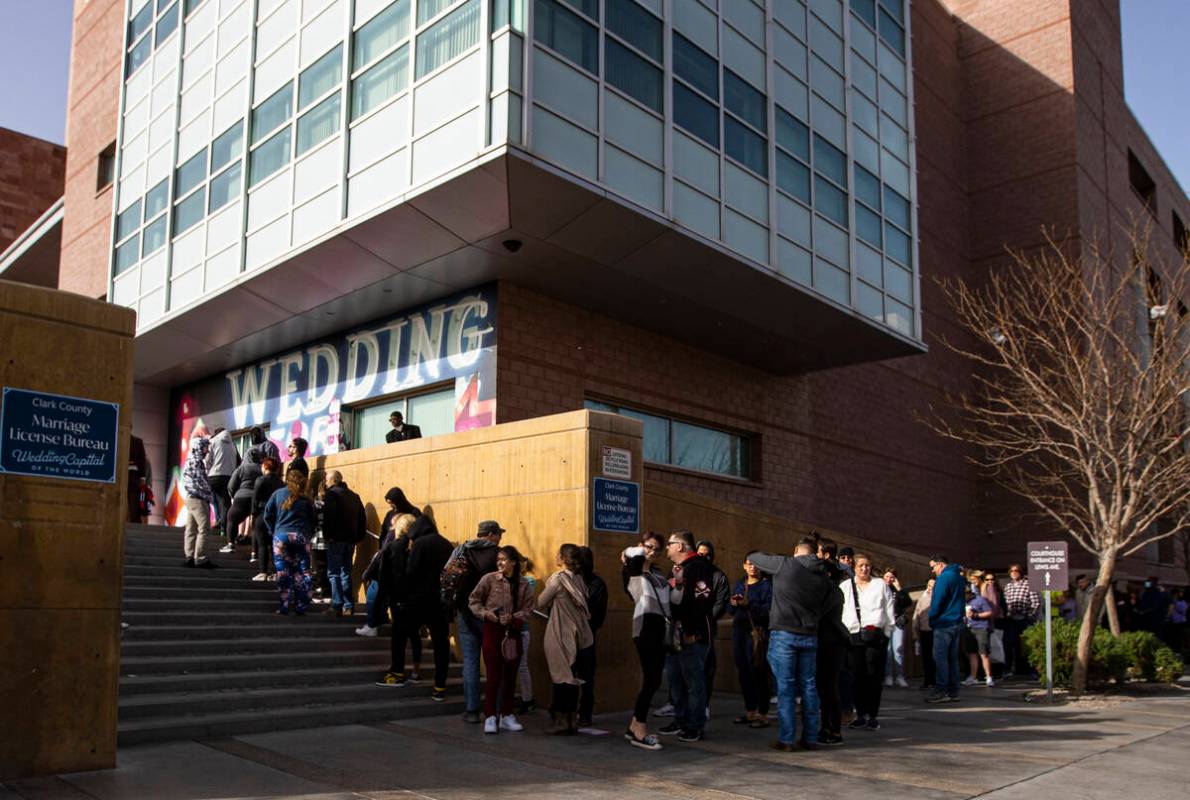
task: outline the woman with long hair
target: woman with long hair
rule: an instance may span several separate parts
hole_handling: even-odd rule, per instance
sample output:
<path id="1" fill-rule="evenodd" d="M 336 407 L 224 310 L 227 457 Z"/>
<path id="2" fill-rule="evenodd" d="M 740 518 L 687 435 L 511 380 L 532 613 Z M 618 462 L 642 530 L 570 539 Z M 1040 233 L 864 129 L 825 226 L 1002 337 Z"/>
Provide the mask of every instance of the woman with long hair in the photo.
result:
<path id="1" fill-rule="evenodd" d="M 273 552 L 280 606 L 275 613 L 283 615 L 289 613 L 290 607 L 298 615 L 304 614 L 311 601 L 312 576 L 310 571 L 311 543 L 315 521 L 315 512 L 311 501 L 306 498 L 307 477 L 299 471 L 290 471 L 286 476 L 286 485 L 271 496 L 264 509 L 264 521 L 273 541 Z"/>
<path id="2" fill-rule="evenodd" d="M 495 734 L 500 730 L 516 732 L 524 729 L 514 715 L 514 688 L 520 663 L 523 657 L 521 631 L 534 607 L 533 591 L 528 581 L 522 574 L 522 557 L 514 546 L 501 546 L 496 555 L 496 570 L 483 576 L 469 597 L 469 608 L 473 616 L 484 621 L 482 651 L 486 673 L 486 684 L 484 696 L 485 734 Z"/>
<path id="3" fill-rule="evenodd" d="M 553 685 L 551 708 L 552 722 L 550 732 L 554 734 L 577 734 L 576 713 L 582 679 L 574 672 L 578 651 L 593 644 L 586 586 L 581 576 L 582 569 L 576 544 L 564 544 L 560 549 L 557 562 L 560 569 L 549 577 L 538 601 L 539 609 L 548 609 L 550 613 L 543 640 L 543 646 Z"/>
<path id="4" fill-rule="evenodd" d="M 750 561 L 746 558 L 743 563 L 744 575 L 734 586 L 730 600 L 732 620 L 733 654 L 746 712 L 734 718 L 733 723 L 756 728 L 769 727 L 767 716 L 770 699 L 770 689 L 768 655 L 769 619 L 772 600 L 772 580 Z"/>
<path id="5" fill-rule="evenodd" d="M 634 746 L 648 750 L 661 750 L 662 746 L 657 736 L 648 732 L 647 720 L 652 699 L 662 681 L 666 658 L 666 637 L 667 621 L 670 617 L 670 588 L 665 574 L 653 564 L 665 552 L 665 538 L 656 532 L 647 532 L 641 536 L 639 545 L 628 548 L 621 555 L 624 588 L 634 603 L 632 627 L 633 641 L 641 667 L 642 681 L 624 739 Z"/>

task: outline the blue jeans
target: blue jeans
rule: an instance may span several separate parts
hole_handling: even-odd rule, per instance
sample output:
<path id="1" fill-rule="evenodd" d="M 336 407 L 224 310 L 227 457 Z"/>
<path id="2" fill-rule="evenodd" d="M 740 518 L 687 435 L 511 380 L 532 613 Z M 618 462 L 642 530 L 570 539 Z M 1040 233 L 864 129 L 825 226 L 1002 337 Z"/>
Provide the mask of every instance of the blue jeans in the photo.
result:
<path id="1" fill-rule="evenodd" d="M 705 673 L 708 644 L 697 643 L 685 644 L 669 664 L 669 676 L 675 709 L 674 720 L 684 731 L 701 732 L 706 724 L 707 695 Z"/>
<path id="2" fill-rule="evenodd" d="M 465 611 L 460 611 L 458 616 L 457 631 L 462 657 L 462 674 L 465 711 L 478 713 L 481 708 L 480 663 L 482 649 L 483 633 L 482 623 Z"/>
<path id="3" fill-rule="evenodd" d="M 905 630 L 899 627 L 894 626 L 887 653 L 885 672 L 886 677 L 895 678 L 899 677 L 904 678 L 904 646 Z"/>
<path id="4" fill-rule="evenodd" d="M 378 581 L 374 580 L 369 582 L 366 591 L 367 626 L 378 628 L 388 621 L 387 608 L 387 600 L 381 596 L 381 589 Z"/>
<path id="5" fill-rule="evenodd" d="M 791 633 L 786 631 L 775 630 L 770 633 L 768 660 L 774 674 L 778 692 L 779 741 L 792 745 L 796 738 L 796 695 L 801 694 L 802 730 L 802 741 L 816 744 L 820 726 L 820 706 L 816 683 L 817 637 Z"/>
<path id="6" fill-rule="evenodd" d="M 935 684 L 938 691 L 957 698 L 959 692 L 959 670 L 958 657 L 960 636 L 964 628 L 961 624 L 949 627 L 934 629 L 933 652 L 936 676 Z"/>
<path id="7" fill-rule="evenodd" d="M 332 599 L 332 609 L 342 609 L 349 612 L 354 609 L 354 600 L 351 589 L 351 573 L 355 544 L 346 542 L 328 541 L 326 553 L 328 579 L 331 587 Z"/>

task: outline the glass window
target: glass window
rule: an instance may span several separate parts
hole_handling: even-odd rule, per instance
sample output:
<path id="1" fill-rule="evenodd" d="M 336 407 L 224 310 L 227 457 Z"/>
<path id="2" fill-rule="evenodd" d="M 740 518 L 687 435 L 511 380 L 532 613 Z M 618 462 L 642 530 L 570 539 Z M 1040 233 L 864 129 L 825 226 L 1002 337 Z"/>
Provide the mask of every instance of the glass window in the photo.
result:
<path id="1" fill-rule="evenodd" d="M 855 180 L 855 190 L 857 198 L 867 204 L 873 209 L 879 212 L 881 208 L 881 184 L 877 177 L 857 164 L 854 168 Z"/>
<path id="2" fill-rule="evenodd" d="M 251 112 L 251 142 L 253 146 L 291 117 L 292 110 L 293 82 L 291 80 Z"/>
<path id="3" fill-rule="evenodd" d="M 205 147 L 204 149 L 190 158 L 177 169 L 175 180 L 175 199 L 184 196 L 205 179 L 207 174 L 207 151 Z"/>
<path id="4" fill-rule="evenodd" d="M 167 236 L 166 233 L 166 227 L 167 219 L 163 216 L 145 228 L 143 235 L 143 253 L 147 256 L 157 250 L 165 244 Z"/>
<path id="5" fill-rule="evenodd" d="M 780 107 L 776 105 L 775 112 L 776 139 L 778 145 L 808 162 L 810 158 L 809 130 L 807 126 Z"/>
<path id="6" fill-rule="evenodd" d="M 354 44 L 352 58 L 352 67 L 353 71 L 371 62 L 394 45 L 409 35 L 410 25 L 410 0 L 398 0 L 357 30 L 354 35 Z"/>
<path id="7" fill-rule="evenodd" d="M 238 121 L 235 125 L 220 135 L 211 145 L 211 173 L 216 172 L 232 160 L 239 157 L 242 153 L 243 139 L 243 128 L 242 121 Z"/>
<path id="8" fill-rule="evenodd" d="M 693 86 L 717 101 L 719 97 L 718 70 L 718 61 L 684 37 L 675 31 L 672 35 L 673 41 L 673 72 Z"/>
<path id="9" fill-rule="evenodd" d="M 713 105 L 675 80 L 673 84 L 674 123 L 715 148 L 719 148 L 719 115 L 717 107 Z"/>
<path id="10" fill-rule="evenodd" d="M 351 111 L 351 119 L 355 120 L 407 88 L 409 83 L 408 44 L 388 56 L 354 80 L 352 84 Z"/>
<path id="11" fill-rule="evenodd" d="M 214 212 L 236 199 L 240 192 L 241 176 L 242 170 L 240 162 L 236 164 L 211 180 L 210 187 L 210 195 L 209 212 Z"/>
<path id="12" fill-rule="evenodd" d="M 480 9 L 479 0 L 469 0 L 465 4 L 440 20 L 427 30 L 418 35 L 416 45 L 416 79 L 422 78 L 455 58 L 479 42 L 480 30 Z"/>
<path id="13" fill-rule="evenodd" d="M 662 71 L 613 39 L 605 38 L 605 79 L 607 83 L 620 89 L 647 106 L 660 113 L 663 108 L 662 88 L 663 82 Z"/>
<path id="14" fill-rule="evenodd" d="M 339 129 L 341 93 L 337 93 L 324 100 L 307 113 L 298 119 L 297 130 L 296 152 L 299 157 L 311 148 L 334 134 Z"/>
<path id="15" fill-rule="evenodd" d="M 286 127 L 251 153 L 249 171 L 250 175 L 249 186 L 253 186 L 274 173 L 289 163 L 290 157 L 291 127 Z"/>
<path id="16" fill-rule="evenodd" d="M 847 175 L 847 160 L 845 154 L 828 142 L 820 135 L 814 133 L 814 157 L 813 162 L 816 170 L 844 187 L 848 186 Z"/>
<path id="17" fill-rule="evenodd" d="M 124 271 L 135 265 L 139 257 L 139 238 L 134 237 L 127 242 L 117 248 L 115 254 L 114 273 L 118 275 Z"/>
<path id="18" fill-rule="evenodd" d="M 883 188 L 883 194 L 885 205 L 885 215 L 889 219 L 906 230 L 910 229 L 910 202 L 886 184 Z"/>
<path id="19" fill-rule="evenodd" d="M 876 28 L 876 9 L 875 0 L 850 0 L 850 5 L 853 12 L 862 19 L 869 24 L 872 28 Z"/>
<path id="20" fill-rule="evenodd" d="M 138 44 L 133 47 L 129 53 L 125 73 L 126 77 L 130 76 L 134 73 L 146 62 L 150 55 L 152 50 L 152 42 L 151 38 L 146 36 Z"/>
<path id="21" fill-rule="evenodd" d="M 592 19 L 597 21 L 599 14 L 599 10 L 598 0 L 564 0 L 567 4 L 583 13 Z"/>
<path id="22" fill-rule="evenodd" d="M 169 200 L 168 185 L 168 179 L 165 179 L 160 182 L 147 193 L 145 200 L 145 206 L 144 219 L 147 221 L 153 219 L 156 215 L 165 210 L 168 205 Z"/>
<path id="23" fill-rule="evenodd" d="M 139 228 L 141 221 L 141 201 L 139 199 L 123 212 L 117 216 L 116 233 L 116 241 L 120 241 Z"/>
<path id="24" fill-rule="evenodd" d="M 880 217 L 858 202 L 855 209 L 856 217 L 856 231 L 859 238 L 878 248 L 882 247 L 881 229 L 882 225 Z"/>
<path id="25" fill-rule="evenodd" d="M 205 190 L 199 190 L 175 205 L 173 216 L 174 236 L 178 236 L 195 225 L 203 219 L 205 212 Z"/>
<path id="26" fill-rule="evenodd" d="M 410 424 L 414 424 L 420 427 L 423 437 L 450 433 L 454 433 L 454 418 L 455 396 L 453 388 L 443 391 L 413 396 L 408 399 L 406 418 Z"/>
<path id="27" fill-rule="evenodd" d="M 457 0 L 419 0 L 418 5 L 417 24 L 420 26 L 457 2 Z"/>
<path id="28" fill-rule="evenodd" d="M 881 8 L 879 14 L 879 35 L 889 46 L 901 56 L 905 56 L 905 37 L 903 29 L 888 12 Z"/>
<path id="29" fill-rule="evenodd" d="M 643 422 L 643 459 L 648 462 L 667 464 L 671 461 L 670 453 L 669 420 L 665 418 L 592 400 L 586 400 L 585 407 L 592 410 L 622 415 Z"/>
<path id="30" fill-rule="evenodd" d="M 815 198 L 814 207 L 830 219 L 843 226 L 847 226 L 848 220 L 847 198 L 846 194 L 820 176 L 815 174 Z"/>
<path id="31" fill-rule="evenodd" d="M 780 189 L 809 205 L 810 201 L 810 169 L 782 151 L 778 150 L 776 154 L 777 184 Z"/>
<path id="32" fill-rule="evenodd" d="M 661 20 L 647 11 L 633 0 L 606 0 L 606 12 L 605 24 L 608 30 L 620 37 L 658 63 L 662 62 L 663 33 Z"/>
<path id="33" fill-rule="evenodd" d="M 575 14 L 562 6 L 555 0 L 535 0 L 534 23 L 534 37 L 537 42 L 557 52 L 590 72 L 598 74 L 598 34 L 597 29 Z"/>
<path id="34" fill-rule="evenodd" d="M 766 96 L 729 70 L 724 69 L 723 73 L 724 87 L 724 107 L 762 132 L 767 132 L 765 101 Z"/>
<path id="35" fill-rule="evenodd" d="M 175 3 L 158 19 L 155 34 L 155 42 L 159 45 L 177 28 L 178 22 L 178 4 Z"/>
<path id="36" fill-rule="evenodd" d="M 297 107 L 299 111 L 340 83 L 341 73 L 342 47 L 341 43 L 302 72 L 299 78 L 298 101 Z"/>
<path id="37" fill-rule="evenodd" d="M 740 436 L 674 420 L 672 424 L 672 437 L 673 465 L 684 468 L 739 477 L 747 477 L 748 467 L 747 439 Z"/>
<path id="38" fill-rule="evenodd" d="M 147 3 L 129 23 L 129 29 L 128 42 L 134 42 L 143 34 L 147 32 L 153 20 L 153 10 L 152 3 Z"/>
<path id="39" fill-rule="evenodd" d="M 903 23 L 904 19 L 903 0 L 880 0 L 882 7 L 899 22 Z"/>
<path id="40" fill-rule="evenodd" d="M 729 116 L 724 116 L 724 152 L 761 176 L 767 178 L 767 140 Z"/>
<path id="41" fill-rule="evenodd" d="M 885 248 L 886 254 L 903 264 L 912 265 L 912 258 L 911 241 L 909 236 L 892 225 L 886 222 L 884 228 L 886 241 Z"/>
<path id="42" fill-rule="evenodd" d="M 192 10 L 202 4 L 206 0 L 184 0 L 184 16 L 188 17 Z"/>
<path id="43" fill-rule="evenodd" d="M 354 421 L 354 438 L 352 442 L 352 448 L 361 448 L 385 445 L 387 432 L 392 429 L 389 420 L 390 414 L 395 411 L 406 414 L 406 403 L 404 397 L 393 400 L 352 410 Z"/>

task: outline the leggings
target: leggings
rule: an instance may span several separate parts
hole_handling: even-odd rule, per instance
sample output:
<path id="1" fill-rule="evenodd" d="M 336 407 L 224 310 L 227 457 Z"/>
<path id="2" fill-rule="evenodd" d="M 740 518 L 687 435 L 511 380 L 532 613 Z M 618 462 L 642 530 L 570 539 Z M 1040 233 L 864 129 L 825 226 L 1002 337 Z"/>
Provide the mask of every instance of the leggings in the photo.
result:
<path id="1" fill-rule="evenodd" d="M 820 730 L 835 736 L 841 735 L 842 708 L 839 691 L 840 676 L 843 666 L 848 645 L 834 642 L 824 642 L 820 639 L 816 657 L 816 681 L 820 702 L 821 713 Z"/>
<path id="2" fill-rule="evenodd" d="M 650 707 L 653 697 L 660 686 L 666 662 L 666 651 L 664 642 L 665 626 L 665 618 L 655 614 L 647 614 L 642 619 L 641 634 L 633 639 L 640 663 L 642 675 L 642 685 L 635 702 L 633 715 L 635 720 L 642 723 L 647 721 Z"/>
<path id="3" fill-rule="evenodd" d="M 847 657 L 850 668 L 854 678 L 854 698 L 857 715 L 861 717 L 876 718 L 879 712 L 882 692 L 888 641 L 887 637 L 880 635 L 873 642 L 861 645 L 853 644 L 849 646 Z"/>
<path id="4" fill-rule="evenodd" d="M 234 543 L 238 541 L 240 525 L 250 516 L 252 499 L 249 497 L 238 497 L 233 499 L 227 517 L 227 524 L 228 538 L 229 542 Z"/>
<path id="5" fill-rule="evenodd" d="M 296 613 L 303 614 L 311 601 L 310 547 L 309 540 L 302 532 L 277 532 L 273 538 L 273 558 L 277 573 L 276 584 L 279 595 L 279 609 L 282 614 L 288 613 L 291 604 Z"/>

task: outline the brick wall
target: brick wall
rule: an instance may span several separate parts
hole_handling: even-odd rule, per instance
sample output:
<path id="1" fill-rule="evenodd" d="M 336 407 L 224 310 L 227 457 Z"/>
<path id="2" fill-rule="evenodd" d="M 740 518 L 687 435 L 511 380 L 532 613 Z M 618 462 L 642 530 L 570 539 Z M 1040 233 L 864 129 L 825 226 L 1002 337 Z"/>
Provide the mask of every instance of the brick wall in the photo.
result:
<path id="1" fill-rule="evenodd" d="M 65 147 L 0 127 L 0 251 L 4 250 L 62 195 L 66 155 Z"/>

